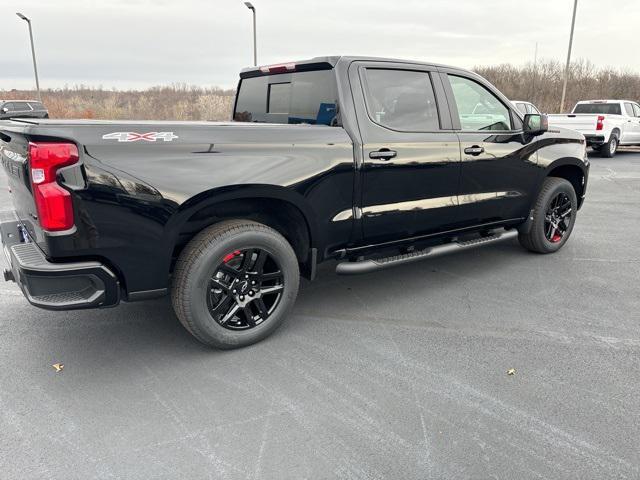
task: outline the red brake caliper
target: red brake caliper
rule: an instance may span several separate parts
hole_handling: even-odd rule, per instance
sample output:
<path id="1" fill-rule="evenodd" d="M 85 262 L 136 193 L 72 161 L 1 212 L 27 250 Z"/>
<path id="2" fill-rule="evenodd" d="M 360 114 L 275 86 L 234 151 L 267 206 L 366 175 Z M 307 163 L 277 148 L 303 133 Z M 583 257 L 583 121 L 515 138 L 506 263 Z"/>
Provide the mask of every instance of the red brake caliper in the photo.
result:
<path id="1" fill-rule="evenodd" d="M 223 263 L 227 263 L 237 256 L 241 254 L 242 253 L 238 250 L 235 251 L 228 254 L 223 257 Z"/>

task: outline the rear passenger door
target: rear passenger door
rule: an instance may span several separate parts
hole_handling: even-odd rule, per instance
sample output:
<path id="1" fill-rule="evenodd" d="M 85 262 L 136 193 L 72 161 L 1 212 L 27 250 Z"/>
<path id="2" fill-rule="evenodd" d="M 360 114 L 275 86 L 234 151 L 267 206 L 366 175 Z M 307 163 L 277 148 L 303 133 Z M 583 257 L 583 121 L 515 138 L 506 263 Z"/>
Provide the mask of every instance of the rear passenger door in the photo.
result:
<path id="1" fill-rule="evenodd" d="M 526 139 L 522 131 L 522 123 L 511 103 L 480 77 L 468 72 L 442 68 L 442 77 L 451 110 L 452 122 L 458 133 L 462 158 L 458 218 L 463 226 L 497 223 L 526 217 L 532 201 L 531 195 L 538 180 L 537 155 L 531 145 L 531 139 Z"/>
<path id="2" fill-rule="evenodd" d="M 453 130 L 443 88 L 436 69 L 418 65 L 381 62 L 355 62 L 350 66 L 349 74 L 361 137 L 363 158 L 360 168 L 361 184 L 359 209 L 362 215 L 363 237 L 369 243 L 377 243 L 437 232 L 452 227 L 456 219 L 458 183 L 460 172 L 460 155 L 457 136 Z"/>

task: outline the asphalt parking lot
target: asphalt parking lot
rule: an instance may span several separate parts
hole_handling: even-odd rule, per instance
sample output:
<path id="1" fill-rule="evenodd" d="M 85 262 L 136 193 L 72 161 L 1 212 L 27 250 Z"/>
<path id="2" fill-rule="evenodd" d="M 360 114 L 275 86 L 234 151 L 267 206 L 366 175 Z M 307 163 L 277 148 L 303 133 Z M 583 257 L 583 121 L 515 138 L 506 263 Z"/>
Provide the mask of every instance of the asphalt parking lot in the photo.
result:
<path id="1" fill-rule="evenodd" d="M 30 307 L 14 284 L 0 283 L 0 479 L 13 479 L 302 478 L 487 479 L 640 479 L 640 180 L 640 151 L 626 150 L 609 160 L 593 156 L 587 200 L 569 242 L 559 254 L 542 256 L 526 252 L 513 242 L 357 277 L 336 277 L 331 264 L 322 267 L 319 280 L 304 285 L 289 324 L 264 342 L 242 350 L 223 352 L 202 347 L 179 325 L 166 299 L 99 311 L 49 312 Z M 11 209 L 6 188 L 1 187 L 0 210 Z M 64 370 L 57 374 L 51 364 L 64 363 Z"/>

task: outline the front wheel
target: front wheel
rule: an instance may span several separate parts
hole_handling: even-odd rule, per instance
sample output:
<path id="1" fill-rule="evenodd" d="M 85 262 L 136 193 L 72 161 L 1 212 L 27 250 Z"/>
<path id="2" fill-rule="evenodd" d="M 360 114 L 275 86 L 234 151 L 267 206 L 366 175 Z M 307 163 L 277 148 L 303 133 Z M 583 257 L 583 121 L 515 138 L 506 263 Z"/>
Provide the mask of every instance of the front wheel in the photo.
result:
<path id="1" fill-rule="evenodd" d="M 554 177 L 547 177 L 544 182 L 535 204 L 533 214 L 533 220 L 530 230 L 519 235 L 519 242 L 524 248 L 537 253 L 553 253 L 560 249 L 567 241 L 572 231 L 575 222 L 577 210 L 577 197 L 572 184 L 565 179 Z"/>
<path id="2" fill-rule="evenodd" d="M 263 339 L 275 331 L 285 320 L 295 301 L 299 285 L 299 269 L 296 255 L 288 242 L 276 231 L 260 223 L 244 220 L 234 220 L 219 223 L 200 232 L 183 250 L 176 265 L 172 290 L 172 302 L 176 315 L 185 328 L 200 341 L 215 348 L 228 349 L 250 345 Z"/>

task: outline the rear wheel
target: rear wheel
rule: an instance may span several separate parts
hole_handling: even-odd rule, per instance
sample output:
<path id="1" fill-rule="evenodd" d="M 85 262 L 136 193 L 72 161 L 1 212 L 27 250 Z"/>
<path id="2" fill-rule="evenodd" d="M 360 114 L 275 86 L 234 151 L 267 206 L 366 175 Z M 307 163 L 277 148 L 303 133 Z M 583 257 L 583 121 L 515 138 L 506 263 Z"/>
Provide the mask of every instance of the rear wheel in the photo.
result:
<path id="1" fill-rule="evenodd" d="M 608 142 L 602 145 L 599 151 L 602 157 L 608 158 L 612 158 L 615 154 L 617 150 L 619 144 L 617 135 L 614 133 L 612 133 Z"/>
<path id="2" fill-rule="evenodd" d="M 572 185 L 565 179 L 554 177 L 548 177 L 544 182 L 540 193 L 536 201 L 533 214 L 533 221 L 529 232 L 519 234 L 519 241 L 524 248 L 537 253 L 552 253 L 560 249 L 568 239 L 572 231 L 575 221 L 577 209 L 577 197 Z"/>
<path id="3" fill-rule="evenodd" d="M 287 241 L 276 231 L 262 224 L 251 221 L 235 220 L 220 223 L 206 229 L 199 234 L 185 247 L 176 265 L 172 290 L 172 302 L 177 316 L 186 329 L 203 343 L 222 349 L 242 347 L 264 339 L 282 324 L 295 301 L 299 284 L 299 270 L 296 255 Z"/>

